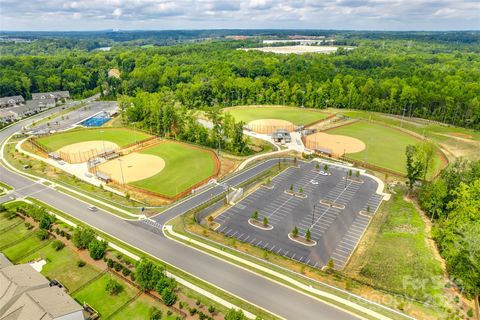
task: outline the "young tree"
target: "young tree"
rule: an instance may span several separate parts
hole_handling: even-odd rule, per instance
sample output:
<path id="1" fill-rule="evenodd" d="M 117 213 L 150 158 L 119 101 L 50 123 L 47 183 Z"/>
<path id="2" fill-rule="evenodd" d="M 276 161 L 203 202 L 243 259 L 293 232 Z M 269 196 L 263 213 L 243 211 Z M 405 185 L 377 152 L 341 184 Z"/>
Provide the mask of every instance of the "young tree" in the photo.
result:
<path id="1" fill-rule="evenodd" d="M 307 229 L 305 236 L 307 242 L 310 242 L 311 240 L 311 233 L 310 229 Z"/>
<path id="2" fill-rule="evenodd" d="M 414 145 L 407 145 L 406 150 L 406 167 L 407 175 L 409 190 L 412 190 L 415 183 L 419 178 L 422 174 L 422 170 L 424 166 L 422 162 L 419 158 L 418 147 Z"/>
<path id="3" fill-rule="evenodd" d="M 166 306 L 170 306 L 174 304 L 177 298 L 176 294 L 174 293 L 173 289 L 169 288 L 166 288 L 162 291 L 161 296 L 163 301 Z"/>
<path id="4" fill-rule="evenodd" d="M 294 226 L 294 228 L 292 232 L 293 237 L 295 237 L 295 239 L 298 235 L 298 230 L 297 226 Z"/>
<path id="5" fill-rule="evenodd" d="M 423 163 L 423 180 L 426 181 L 426 178 L 429 171 L 433 163 L 435 152 L 435 146 L 432 142 L 428 141 L 427 141 L 422 144 L 420 148 L 421 152 L 421 160 Z"/>
<path id="6" fill-rule="evenodd" d="M 301 187 L 299 187 L 299 193 L 303 193 L 303 188 Z"/>
<path id="7" fill-rule="evenodd" d="M 326 163 L 324 166 L 324 171 L 327 172 L 328 170 L 328 166 Z"/>
<path id="8" fill-rule="evenodd" d="M 328 270 L 333 270 L 334 268 L 334 260 L 331 258 L 330 258 L 327 263 L 327 266 Z"/>
<path id="9" fill-rule="evenodd" d="M 348 176 L 351 177 L 352 177 L 352 173 L 353 173 L 351 168 L 350 170 L 349 168 Z"/>
<path id="10" fill-rule="evenodd" d="M 268 219 L 269 218 L 265 217 L 263 219 L 263 224 L 265 227 L 268 226 Z"/>
<path id="11" fill-rule="evenodd" d="M 90 229 L 85 229 L 79 227 L 75 229 L 72 239 L 73 244 L 78 248 L 81 249 L 85 249 L 87 248 L 89 243 L 95 238 L 95 233 Z"/>
<path id="12" fill-rule="evenodd" d="M 236 310 L 232 308 L 227 313 L 224 318 L 224 320 L 245 320 L 247 319 L 241 310 Z"/>
<path id="13" fill-rule="evenodd" d="M 294 187 L 293 184 L 291 184 L 289 190 L 292 191 L 293 191 Z"/>
<path id="14" fill-rule="evenodd" d="M 254 211 L 252 215 L 252 219 L 257 221 L 258 219 L 258 211 Z"/>
<path id="15" fill-rule="evenodd" d="M 360 176 L 360 171 L 356 171 L 356 177 L 359 178 Z"/>
<path id="16" fill-rule="evenodd" d="M 147 259 L 143 259 L 138 262 L 136 267 L 135 278 L 137 283 L 143 291 L 149 291 L 154 290 L 159 280 L 165 276 L 163 268 L 155 264 L 151 261 Z"/>
<path id="17" fill-rule="evenodd" d="M 111 295 L 118 295 L 123 289 L 123 288 L 120 283 L 115 280 L 112 278 L 110 279 L 109 279 L 106 285 L 106 291 Z"/>
<path id="18" fill-rule="evenodd" d="M 108 246 L 108 242 L 107 242 L 103 240 L 98 240 L 94 238 L 89 242 L 88 247 L 89 253 L 91 258 L 95 260 L 100 260 L 98 259 L 104 258 L 103 257 Z"/>

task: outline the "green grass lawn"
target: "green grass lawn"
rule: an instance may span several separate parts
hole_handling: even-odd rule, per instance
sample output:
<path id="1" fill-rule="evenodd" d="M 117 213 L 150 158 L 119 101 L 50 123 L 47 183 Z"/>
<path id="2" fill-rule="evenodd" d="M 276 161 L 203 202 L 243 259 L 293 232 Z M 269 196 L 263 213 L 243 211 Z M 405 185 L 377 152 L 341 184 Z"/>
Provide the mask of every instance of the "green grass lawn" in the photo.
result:
<path id="1" fill-rule="evenodd" d="M 74 294 L 74 298 L 81 304 L 86 302 L 100 313 L 101 317 L 105 319 L 128 301 L 135 296 L 137 290 L 113 275 L 106 274 L 80 290 Z M 112 277 L 122 285 L 123 289 L 118 295 L 110 295 L 106 290 L 106 285 L 108 281 Z"/>
<path id="2" fill-rule="evenodd" d="M 41 240 L 35 235 L 39 231 L 34 231 L 35 234 L 28 238 L 18 243 L 3 250 L 3 253 L 13 262 L 17 263 L 17 260 L 23 256 L 28 252 L 33 251 L 37 248 L 39 248 L 45 244 L 45 242 L 50 242 L 50 240 Z"/>
<path id="3" fill-rule="evenodd" d="M 159 156 L 165 160 L 165 168 L 157 174 L 149 178 L 129 183 L 132 185 L 144 189 L 153 191 L 168 196 L 173 196 L 191 187 L 197 183 L 213 175 L 215 168 L 215 162 L 209 152 L 187 145 L 168 141 L 148 149 L 142 151 L 142 153 Z"/>
<path id="4" fill-rule="evenodd" d="M 354 137 L 363 141 L 366 145 L 366 149 L 360 152 L 347 154 L 347 156 L 357 160 L 366 162 L 402 173 L 406 173 L 405 166 L 406 157 L 405 154 L 406 146 L 410 144 L 420 144 L 421 140 L 395 129 L 369 122 L 364 121 L 360 121 L 349 125 L 331 130 L 326 133 L 333 134 L 344 135 Z M 436 155 L 431 169 L 429 174 L 434 173 L 437 169 L 441 168 L 442 164 L 440 157 Z"/>
<path id="5" fill-rule="evenodd" d="M 28 230 L 25 226 L 23 221 L 19 218 L 14 218 L 16 219 L 8 220 L 4 219 L 0 221 L 0 229 L 4 229 L 5 222 L 11 223 L 12 221 L 16 223 L 21 222 L 21 223 L 5 232 L 2 231 L 2 236 L 0 236 L 0 247 L 11 244 L 18 240 L 31 234 L 35 231 L 31 230 Z"/>
<path id="6" fill-rule="evenodd" d="M 142 132 L 121 128 L 99 128 L 97 129 L 84 129 L 68 131 L 43 137 L 37 139 L 38 142 L 51 150 L 57 150 L 65 146 L 76 143 L 89 141 L 100 140 L 108 141 L 116 144 L 121 147 L 128 145 L 137 141 L 145 140 L 151 136 Z"/>
<path id="7" fill-rule="evenodd" d="M 111 318 L 113 320 L 121 320 L 125 319 L 134 320 L 140 320 L 149 319 L 151 308 L 154 307 L 162 312 L 162 320 L 176 320 L 176 315 L 167 316 L 168 308 L 162 304 L 156 301 L 151 298 L 144 296 L 140 296 L 140 297 L 127 306 L 122 311 Z"/>
<path id="8" fill-rule="evenodd" d="M 41 273 L 51 279 L 57 279 L 71 292 L 79 288 L 85 283 L 99 274 L 102 271 L 88 264 L 81 268 L 77 266 L 77 262 L 80 258 L 72 251 L 66 247 L 57 252 L 50 244 L 49 246 L 44 247 L 32 254 L 20 260 L 19 263 L 25 263 L 29 261 L 40 259 L 44 259 L 48 262 L 43 267 Z"/>
<path id="9" fill-rule="evenodd" d="M 435 259 L 433 251 L 426 243 L 427 235 L 425 231 L 425 225 L 418 212 L 412 204 L 403 200 L 403 192 L 400 191 L 388 202 L 382 207 L 383 221 L 378 220 L 377 224 L 371 227 L 379 226 L 378 232 L 367 244 L 367 249 L 361 255 L 352 260 L 352 265 L 347 265 L 347 270 L 351 270 L 356 273 L 360 280 L 381 288 L 410 296 L 422 300 L 441 295 L 442 283 L 438 283 L 442 278 L 442 271 L 440 262 Z"/>
<path id="10" fill-rule="evenodd" d="M 246 106 L 244 107 L 228 108 L 223 110 L 234 116 L 237 121 L 244 121 L 246 124 L 253 120 L 260 119 L 277 119 L 289 121 L 296 125 L 306 125 L 320 120 L 326 118 L 328 114 L 315 110 L 296 107 L 250 107 Z"/>

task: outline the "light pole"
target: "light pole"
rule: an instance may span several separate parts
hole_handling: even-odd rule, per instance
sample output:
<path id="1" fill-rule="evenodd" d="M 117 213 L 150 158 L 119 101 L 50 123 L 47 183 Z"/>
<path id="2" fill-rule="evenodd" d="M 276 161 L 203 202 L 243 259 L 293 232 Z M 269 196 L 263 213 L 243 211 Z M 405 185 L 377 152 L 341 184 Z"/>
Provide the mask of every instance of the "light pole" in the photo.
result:
<path id="1" fill-rule="evenodd" d="M 124 173 L 123 175 L 122 160 L 120 159 L 118 159 L 120 165 L 120 169 L 121 173 L 122 181 L 123 186 L 125 186 Z"/>

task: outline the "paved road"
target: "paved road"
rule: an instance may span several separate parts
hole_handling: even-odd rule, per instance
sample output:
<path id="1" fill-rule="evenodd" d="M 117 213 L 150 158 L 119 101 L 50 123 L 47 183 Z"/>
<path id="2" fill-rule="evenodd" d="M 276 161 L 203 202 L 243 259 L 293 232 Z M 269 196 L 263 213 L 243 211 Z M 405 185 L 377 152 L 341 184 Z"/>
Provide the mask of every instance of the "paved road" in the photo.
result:
<path id="1" fill-rule="evenodd" d="M 189 247 L 170 240 L 164 237 L 159 228 L 147 226 L 143 223 L 127 222 L 101 210 L 94 213 L 89 211 L 86 204 L 76 199 L 34 182 L 0 166 L 0 180 L 14 187 L 16 196 L 33 196 L 79 219 L 117 238 L 189 273 L 287 319 L 356 319 L 350 314 L 293 290 Z M 185 201 L 169 209 L 155 218 L 159 226 L 172 218 L 222 192 L 223 186 L 217 186 Z M 235 185 L 255 175 L 271 165 L 275 165 L 277 161 L 271 160 L 231 178 L 227 183 Z M 21 129 L 22 124 L 17 124 L 0 132 L 0 142 L 4 141 L 9 135 Z M 8 200 L 8 196 L 0 197 L 0 202 Z"/>

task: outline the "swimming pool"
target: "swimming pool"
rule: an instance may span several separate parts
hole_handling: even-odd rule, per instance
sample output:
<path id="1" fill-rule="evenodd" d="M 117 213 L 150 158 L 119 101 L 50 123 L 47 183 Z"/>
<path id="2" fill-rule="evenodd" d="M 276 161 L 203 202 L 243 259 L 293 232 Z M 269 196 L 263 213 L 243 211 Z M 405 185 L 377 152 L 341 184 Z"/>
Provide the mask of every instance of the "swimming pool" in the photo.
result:
<path id="1" fill-rule="evenodd" d="M 102 113 L 97 114 L 81 122 L 80 124 L 87 127 L 97 127 L 101 126 L 110 120 L 112 118 L 106 112 L 102 112 Z"/>

